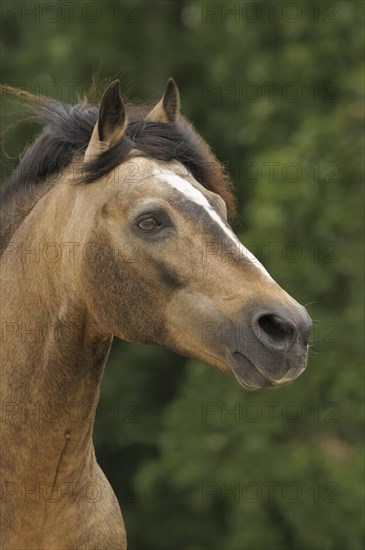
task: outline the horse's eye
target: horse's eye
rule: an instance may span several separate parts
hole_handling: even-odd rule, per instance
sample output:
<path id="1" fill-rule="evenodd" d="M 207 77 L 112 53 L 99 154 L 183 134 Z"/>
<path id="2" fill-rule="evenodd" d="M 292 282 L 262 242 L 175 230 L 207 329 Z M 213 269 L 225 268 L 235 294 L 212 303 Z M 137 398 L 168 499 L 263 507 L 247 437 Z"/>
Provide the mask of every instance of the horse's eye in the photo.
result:
<path id="1" fill-rule="evenodd" d="M 139 222 L 138 222 L 137 226 L 142 230 L 146 232 L 150 232 L 154 230 L 158 227 L 161 226 L 160 222 L 155 218 L 154 217 L 150 217 L 144 219 Z"/>

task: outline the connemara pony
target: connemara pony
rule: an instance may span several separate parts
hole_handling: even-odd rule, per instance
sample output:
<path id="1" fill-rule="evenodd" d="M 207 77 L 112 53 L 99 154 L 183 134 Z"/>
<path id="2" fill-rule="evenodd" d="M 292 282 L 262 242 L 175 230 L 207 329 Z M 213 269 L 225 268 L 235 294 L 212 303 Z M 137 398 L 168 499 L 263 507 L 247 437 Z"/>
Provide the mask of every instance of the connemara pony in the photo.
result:
<path id="1" fill-rule="evenodd" d="M 99 108 L 84 102 L 71 107 L 43 98 L 34 112 L 45 129 L 29 148 L 1 194 L 1 304 L 2 308 L 1 377 L 2 426 L 1 439 L 1 547 L 5 549 L 85 549 L 106 550 L 126 548 L 126 532 L 116 497 L 97 463 L 92 440 L 92 427 L 105 365 L 114 335 L 127 341 L 159 345 L 233 373 L 240 384 L 250 390 L 281 385 L 298 377 L 306 367 L 310 319 L 306 311 L 273 280 L 253 255 L 238 240 L 227 221 L 234 212 L 234 202 L 229 179 L 207 145 L 180 113 L 179 91 L 171 78 L 161 99 L 150 111 L 124 107 L 117 80 L 106 88 Z M 98 498 L 92 498 L 96 486 Z"/>

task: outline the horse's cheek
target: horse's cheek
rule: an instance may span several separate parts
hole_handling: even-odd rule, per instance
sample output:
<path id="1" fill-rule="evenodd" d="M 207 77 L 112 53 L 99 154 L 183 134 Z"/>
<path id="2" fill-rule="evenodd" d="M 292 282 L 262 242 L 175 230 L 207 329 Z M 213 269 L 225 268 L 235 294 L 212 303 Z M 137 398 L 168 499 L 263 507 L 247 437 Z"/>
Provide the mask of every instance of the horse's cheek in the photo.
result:
<path id="1" fill-rule="evenodd" d="M 105 241 L 101 239 L 91 260 L 83 261 L 81 277 L 84 298 L 91 313 L 103 331 L 129 341 L 134 341 L 142 343 L 162 344 L 164 340 L 165 324 L 164 312 L 167 305 L 167 296 L 165 301 L 164 296 L 154 288 L 154 285 L 148 284 L 144 276 L 143 267 L 140 262 L 129 262 L 128 258 L 118 253 Z"/>

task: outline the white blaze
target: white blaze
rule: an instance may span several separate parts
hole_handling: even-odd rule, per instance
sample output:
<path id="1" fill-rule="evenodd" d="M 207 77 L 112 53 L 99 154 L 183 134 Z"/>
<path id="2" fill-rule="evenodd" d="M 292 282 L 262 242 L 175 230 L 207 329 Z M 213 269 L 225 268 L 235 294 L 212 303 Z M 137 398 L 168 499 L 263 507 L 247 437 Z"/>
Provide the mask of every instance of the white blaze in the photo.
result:
<path id="1" fill-rule="evenodd" d="M 210 204 L 202 192 L 195 188 L 191 183 L 180 176 L 170 171 L 163 171 L 154 170 L 153 175 L 168 184 L 172 187 L 177 190 L 190 200 L 203 207 L 211 218 L 225 233 L 238 249 L 238 253 L 245 257 L 259 269 L 264 274 L 271 279 L 272 279 L 270 275 L 256 257 L 242 244 L 234 233 L 225 224 L 214 208 Z"/>

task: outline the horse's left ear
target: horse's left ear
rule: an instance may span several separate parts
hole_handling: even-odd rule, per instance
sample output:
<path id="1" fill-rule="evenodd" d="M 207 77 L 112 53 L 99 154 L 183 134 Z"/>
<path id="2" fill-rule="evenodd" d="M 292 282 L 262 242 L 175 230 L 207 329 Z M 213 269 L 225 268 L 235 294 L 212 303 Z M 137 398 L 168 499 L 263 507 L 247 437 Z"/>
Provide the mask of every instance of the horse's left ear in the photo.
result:
<path id="1" fill-rule="evenodd" d="M 111 147 L 123 137 L 127 126 L 127 119 L 124 104 L 120 94 L 120 85 L 119 80 L 115 80 L 108 86 L 103 95 L 100 106 L 98 118 L 90 139 L 88 146 L 86 150 L 84 160 L 87 161 Z"/>
<path id="2" fill-rule="evenodd" d="M 168 122 L 175 122 L 178 120 L 180 113 L 180 96 L 178 88 L 173 78 L 169 78 L 166 87 L 165 91 L 161 99 L 157 104 L 150 112 L 146 117 L 146 120 L 150 121 L 167 123 Z"/>

